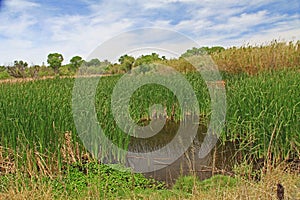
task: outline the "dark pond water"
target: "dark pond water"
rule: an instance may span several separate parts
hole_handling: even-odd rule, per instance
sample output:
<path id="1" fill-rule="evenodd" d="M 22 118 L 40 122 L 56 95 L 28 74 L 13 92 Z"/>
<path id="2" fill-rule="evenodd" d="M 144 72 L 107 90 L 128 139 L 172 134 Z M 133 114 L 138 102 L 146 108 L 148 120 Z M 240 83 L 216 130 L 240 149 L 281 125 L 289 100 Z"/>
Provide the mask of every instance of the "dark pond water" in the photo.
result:
<path id="1" fill-rule="evenodd" d="M 128 154 L 127 157 L 127 165 L 132 167 L 133 166 L 139 170 L 140 165 L 139 162 L 144 161 L 148 159 L 149 165 L 159 165 L 159 170 L 143 173 L 147 177 L 151 177 L 161 181 L 165 181 L 169 185 L 173 184 L 179 176 L 193 174 L 198 176 L 202 180 L 210 177 L 214 174 L 218 174 L 222 173 L 225 174 L 230 171 L 233 165 L 234 145 L 228 142 L 224 145 L 219 142 L 217 144 L 207 156 L 203 158 L 199 158 L 199 151 L 207 129 L 204 125 L 195 125 L 190 127 L 186 127 L 185 131 L 193 130 L 195 127 L 197 132 L 196 137 L 193 138 L 190 146 L 180 157 L 170 164 L 168 163 L 175 159 L 170 156 L 161 157 L 159 156 L 153 156 L 149 158 L 141 156 L 137 158 L 137 156 Z M 159 133 L 152 137 L 148 138 L 141 138 L 131 137 L 130 143 L 128 148 L 130 152 L 143 153 L 152 152 L 160 149 L 169 144 L 173 140 L 179 129 L 181 123 L 176 123 L 172 121 L 166 121 L 166 123 Z"/>

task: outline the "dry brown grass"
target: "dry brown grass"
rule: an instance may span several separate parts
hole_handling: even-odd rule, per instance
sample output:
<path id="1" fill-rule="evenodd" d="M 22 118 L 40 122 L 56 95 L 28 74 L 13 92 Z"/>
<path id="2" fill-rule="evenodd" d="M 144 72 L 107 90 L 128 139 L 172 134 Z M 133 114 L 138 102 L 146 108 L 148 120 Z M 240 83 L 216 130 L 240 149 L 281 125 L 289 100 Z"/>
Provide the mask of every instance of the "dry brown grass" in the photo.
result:
<path id="1" fill-rule="evenodd" d="M 64 141 L 62 146 L 60 150 L 61 156 L 62 154 L 63 163 L 66 164 L 70 164 L 78 162 L 80 163 L 87 162 L 91 161 L 92 159 L 89 153 L 88 153 L 84 151 L 80 151 L 79 144 L 78 142 L 74 142 L 72 138 L 72 132 L 68 131 L 64 133 Z"/>
<path id="2" fill-rule="evenodd" d="M 58 162 L 57 155 L 51 155 L 53 156 L 46 155 L 34 150 L 30 149 L 26 150 L 26 162 L 24 163 L 18 168 L 15 166 L 18 166 L 18 159 L 25 160 L 20 156 L 25 154 L 24 153 L 0 146 L 0 176 L 3 176 L 11 174 L 15 175 L 15 180 L 9 182 L 5 187 L 4 192 L 0 193 L 0 200 L 13 199 L 29 199 L 27 200 L 36 199 L 42 199 L 46 200 L 55 198 L 52 189 L 46 184 L 41 182 L 42 178 L 45 177 L 52 179 L 60 175 L 59 165 Z M 90 155 L 86 152 L 82 151 L 79 151 L 79 146 L 78 142 L 73 141 L 71 132 L 66 132 L 63 139 L 61 149 L 62 158 L 63 166 L 71 164 L 77 162 L 89 162 L 91 159 Z M 36 180 L 28 183 L 28 176 L 32 180 Z M 0 181 L 0 188 L 3 189 L 3 185 Z M 66 196 L 61 196 L 60 199 L 66 199 Z"/>
<path id="3" fill-rule="evenodd" d="M 237 186 L 231 187 L 226 187 L 215 185 L 215 187 L 207 191 L 202 190 L 199 186 L 195 186 L 193 190 L 193 194 L 189 197 L 182 195 L 171 195 L 170 199 L 177 199 L 208 200 L 246 200 L 277 200 L 277 184 L 280 183 L 284 186 L 284 194 L 285 200 L 300 200 L 300 174 L 292 172 L 287 172 L 281 167 L 280 167 L 266 173 L 263 177 L 259 182 L 251 181 L 247 179 L 243 179 L 239 180 Z M 150 196 L 145 199 L 162 199 L 160 193 L 155 193 Z"/>
<path id="4" fill-rule="evenodd" d="M 0 84 L 3 83 L 11 83 L 9 84 L 15 83 L 26 82 L 38 80 L 52 79 L 56 77 L 54 76 L 43 76 L 45 77 L 33 78 L 28 77 L 26 78 L 12 78 L 1 80 L 0 79 Z"/>
<path id="5" fill-rule="evenodd" d="M 285 199 L 289 199 L 294 200 L 300 199 L 300 176 L 296 174 L 285 173 L 281 170 L 277 169 L 265 175 L 262 180 L 257 183 L 253 181 L 242 180 L 238 186 L 233 188 L 216 188 L 216 190 L 212 190 L 208 192 L 204 193 L 198 191 L 194 193 L 197 193 L 191 199 L 218 199 L 229 200 L 236 199 L 245 200 L 243 199 L 255 200 L 259 199 L 264 200 L 273 200 L 277 199 L 277 184 L 280 183 L 284 186 L 285 192 Z"/>
<path id="6" fill-rule="evenodd" d="M 30 78 L 32 77 L 20 78 L 11 78 L 0 80 L 0 84 L 3 83 L 11 84 L 18 83 L 34 81 L 40 80 L 53 79 L 57 77 L 55 76 L 42 76 L 44 77 Z M 71 78 L 88 77 L 99 77 L 112 76 L 109 74 L 98 74 L 82 75 L 78 74 L 80 75 L 70 76 L 57 76 L 62 79 L 63 78 Z"/>
<path id="7" fill-rule="evenodd" d="M 243 46 L 239 47 L 232 47 L 220 52 L 215 52 L 210 55 L 212 59 L 221 71 L 224 71 L 232 73 L 240 73 L 255 74 L 261 71 L 272 70 L 287 69 L 285 68 L 293 69 L 297 68 L 300 72 L 300 41 L 287 42 L 283 41 L 274 40 L 268 43 L 257 45 L 251 45 L 247 44 Z M 195 69 L 191 63 L 187 62 L 187 60 L 182 58 L 178 59 L 172 59 L 164 61 L 161 61 L 162 63 L 172 67 L 179 71 L 186 73 L 186 72 L 195 71 Z"/>
<path id="8" fill-rule="evenodd" d="M 11 173 L 14 173 L 16 171 L 16 167 L 15 165 L 13 151 L 7 148 L 0 146 L 0 175 Z"/>
<path id="9" fill-rule="evenodd" d="M 220 70 L 237 73 L 238 72 L 245 72 L 249 74 L 254 74 L 260 71 L 267 70 L 274 70 L 288 68 L 293 68 L 300 67 L 300 41 L 286 43 L 288 42 L 274 40 L 274 41 L 268 44 L 258 45 L 257 46 L 247 45 L 239 48 L 233 47 L 217 53 L 212 54 L 212 57 L 218 66 Z"/>
<path id="10" fill-rule="evenodd" d="M 38 200 L 42 199 L 45 200 L 49 200 L 53 199 L 52 189 L 45 185 L 36 185 L 33 187 L 29 189 L 25 187 L 21 187 L 21 189 L 16 189 L 17 187 L 13 185 L 5 192 L 4 193 L 0 193 L 0 200 Z"/>

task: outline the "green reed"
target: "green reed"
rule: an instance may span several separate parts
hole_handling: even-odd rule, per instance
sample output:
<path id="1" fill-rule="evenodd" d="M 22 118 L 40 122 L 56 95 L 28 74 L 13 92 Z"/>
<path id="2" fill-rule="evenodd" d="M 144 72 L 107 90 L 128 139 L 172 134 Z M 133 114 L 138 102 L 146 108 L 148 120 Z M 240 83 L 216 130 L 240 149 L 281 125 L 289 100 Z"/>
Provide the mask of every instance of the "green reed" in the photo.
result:
<path id="1" fill-rule="evenodd" d="M 300 111 L 300 90 L 299 85 L 300 79 L 299 72 L 287 70 L 272 72 L 260 73 L 254 76 L 223 74 L 226 84 L 227 104 L 226 127 L 220 138 L 224 142 L 230 140 L 236 142 L 240 151 L 246 156 L 262 157 L 266 158 L 270 156 L 277 159 L 283 159 L 299 156 L 300 142 L 300 125 L 299 121 Z M 14 149 L 21 153 L 29 149 L 43 153 L 49 156 L 55 154 L 60 160 L 64 132 L 71 131 L 74 142 L 80 142 L 73 119 L 72 106 L 72 91 L 75 79 L 69 78 L 52 79 L 10 84 L 0 84 L 0 145 Z M 161 104 L 165 109 L 169 117 L 173 115 L 175 121 L 182 120 L 182 113 L 178 100 L 170 90 L 163 86 L 155 84 L 150 84 L 141 87 L 133 93 L 130 102 L 130 113 L 133 120 L 138 123 L 142 119 L 149 120 L 150 116 L 149 107 L 154 104 Z M 99 123 L 106 135 L 118 146 L 126 149 L 129 140 L 128 136 L 115 123 L 111 108 L 111 95 L 115 85 L 121 76 L 101 77 L 97 90 L 95 106 Z M 209 95 L 206 85 L 199 74 L 187 74 L 186 78 L 191 84 L 199 102 L 200 117 L 208 121 L 211 112 Z M 25 162 L 26 152 L 23 156 Z M 82 151 L 85 148 L 81 146 Z"/>
<path id="2" fill-rule="evenodd" d="M 70 101 L 71 103 L 71 90 L 73 81 L 69 79 L 60 80 L 56 79 L 54 80 L 44 80 L 31 82 L 11 84 L 0 84 L 0 107 L 1 111 L 0 118 L 0 136 L 1 134 L 0 145 L 8 147 L 17 150 L 25 155 L 27 149 L 33 149 L 33 151 L 58 153 L 61 140 L 65 131 L 75 131 L 72 119 Z"/>
<path id="3" fill-rule="evenodd" d="M 228 103 L 226 139 L 238 141 L 240 150 L 246 155 L 253 156 L 257 158 L 271 158 L 279 160 L 299 157 L 300 141 L 300 125 L 299 121 L 300 117 L 300 88 L 299 84 L 300 80 L 299 72 L 286 70 L 282 71 L 261 73 L 255 76 L 236 76 L 228 79 L 227 86 L 228 87 L 227 98 Z"/>

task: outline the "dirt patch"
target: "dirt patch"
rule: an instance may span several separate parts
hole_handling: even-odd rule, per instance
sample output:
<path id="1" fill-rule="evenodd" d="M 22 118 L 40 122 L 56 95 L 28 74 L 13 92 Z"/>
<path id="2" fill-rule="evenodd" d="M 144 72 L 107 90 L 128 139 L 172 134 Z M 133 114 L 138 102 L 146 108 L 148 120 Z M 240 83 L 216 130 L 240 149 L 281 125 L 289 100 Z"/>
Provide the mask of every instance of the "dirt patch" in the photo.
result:
<path id="1" fill-rule="evenodd" d="M 26 82 L 39 80 L 52 79 L 57 78 L 54 76 L 43 76 L 45 77 L 33 78 L 15 78 L 0 80 L 0 84 L 3 83 L 9 83 L 7 84 L 15 83 Z M 92 75 L 88 75 L 72 76 L 59 76 L 59 78 L 70 78 L 87 77 L 97 77 L 112 76 L 112 74 L 96 74 Z"/>

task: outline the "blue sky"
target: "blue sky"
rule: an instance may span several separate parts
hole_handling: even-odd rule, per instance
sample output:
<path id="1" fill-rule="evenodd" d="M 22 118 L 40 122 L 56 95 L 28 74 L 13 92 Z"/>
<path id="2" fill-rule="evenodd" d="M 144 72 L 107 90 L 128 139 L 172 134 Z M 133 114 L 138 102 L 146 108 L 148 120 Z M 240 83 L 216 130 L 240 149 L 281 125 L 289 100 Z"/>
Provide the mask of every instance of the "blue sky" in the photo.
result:
<path id="1" fill-rule="evenodd" d="M 276 39 L 287 40 L 300 40 L 300 4 L 298 0 L 279 0 L 275 1 L 269 0 L 254 0 L 250 2 L 229 0 L 225 1 L 221 0 L 159 0 L 146 1 L 142 0 L 108 1 L 86 0 L 3 0 L 0 5 L 0 65 L 7 65 L 12 64 L 14 60 L 23 60 L 31 64 L 39 64 L 46 62 L 48 53 L 56 52 L 63 53 L 66 63 L 75 55 L 79 55 L 85 58 L 100 44 L 116 35 L 138 28 L 149 27 L 163 28 L 177 31 L 193 39 L 201 46 L 209 46 L 220 45 L 226 47 L 243 45 L 247 43 L 254 44 L 266 43 Z"/>

